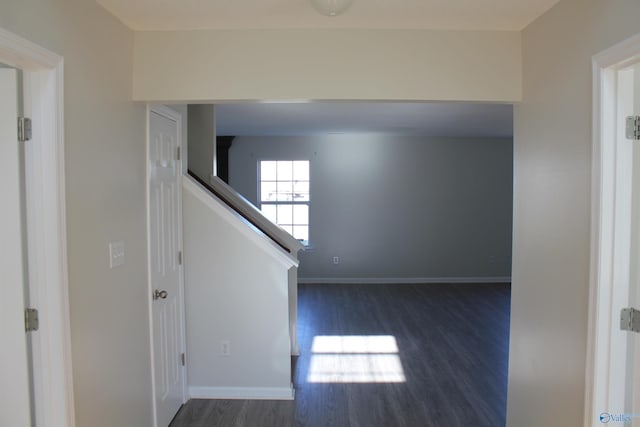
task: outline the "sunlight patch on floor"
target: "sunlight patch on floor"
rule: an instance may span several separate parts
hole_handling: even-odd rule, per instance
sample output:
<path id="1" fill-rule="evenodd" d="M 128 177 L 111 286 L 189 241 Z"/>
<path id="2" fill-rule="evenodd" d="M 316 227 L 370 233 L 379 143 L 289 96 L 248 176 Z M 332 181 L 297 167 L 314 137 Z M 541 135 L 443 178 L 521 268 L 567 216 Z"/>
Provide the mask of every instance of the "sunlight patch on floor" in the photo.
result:
<path id="1" fill-rule="evenodd" d="M 394 336 L 376 336 L 354 335 L 352 336 L 316 336 L 313 341 L 311 350 L 312 354 L 307 379 L 308 383 L 402 383 L 406 381 L 401 361 L 398 354 L 399 350 Z"/>

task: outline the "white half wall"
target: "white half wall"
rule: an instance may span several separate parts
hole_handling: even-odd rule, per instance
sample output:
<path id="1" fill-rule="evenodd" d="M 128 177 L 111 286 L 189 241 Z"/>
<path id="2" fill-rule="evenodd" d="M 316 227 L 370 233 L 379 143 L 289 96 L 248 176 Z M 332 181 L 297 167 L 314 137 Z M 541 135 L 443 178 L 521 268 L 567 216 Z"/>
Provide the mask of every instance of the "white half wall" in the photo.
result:
<path id="1" fill-rule="evenodd" d="M 422 100 L 515 102 L 521 100 L 521 32 L 497 31 L 348 30 L 210 30 L 204 31 L 135 32 L 133 98 L 142 101 L 306 100 Z"/>
<path id="2" fill-rule="evenodd" d="M 256 240 L 262 238 L 245 224 L 216 199 L 185 176 L 183 198 L 186 323 L 187 333 L 188 386 L 191 397 L 287 399 L 294 398 L 291 377 L 291 351 L 289 328 L 288 272 L 297 262 L 273 243 L 273 248 Z M 230 350 L 228 355 L 223 355 L 222 346 L 226 342 Z"/>

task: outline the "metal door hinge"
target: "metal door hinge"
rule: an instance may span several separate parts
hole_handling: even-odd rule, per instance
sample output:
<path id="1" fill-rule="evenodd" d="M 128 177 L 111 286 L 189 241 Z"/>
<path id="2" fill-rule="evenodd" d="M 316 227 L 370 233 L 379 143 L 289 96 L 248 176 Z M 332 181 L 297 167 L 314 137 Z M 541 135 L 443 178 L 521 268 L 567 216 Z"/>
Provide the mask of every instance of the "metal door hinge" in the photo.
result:
<path id="1" fill-rule="evenodd" d="M 178 251 L 178 264 L 181 265 L 182 265 L 183 261 L 182 251 Z"/>
<path id="2" fill-rule="evenodd" d="M 626 135 L 627 139 L 632 140 L 640 140 L 640 116 L 630 116 L 626 118 Z"/>
<path id="3" fill-rule="evenodd" d="M 18 141 L 23 142 L 31 140 L 32 136 L 32 123 L 30 118 L 22 117 L 18 117 Z"/>
<path id="4" fill-rule="evenodd" d="M 39 325 L 38 310 L 31 308 L 25 308 L 25 330 L 28 332 L 32 331 L 36 331 L 39 329 Z"/>
<path id="5" fill-rule="evenodd" d="M 152 294 L 152 297 L 154 301 L 156 300 L 163 299 L 163 300 L 167 298 L 168 296 L 168 292 L 165 290 L 160 290 L 156 289 Z"/>
<path id="6" fill-rule="evenodd" d="M 181 147 L 177 147 L 176 154 L 176 160 L 181 160 Z"/>
<path id="7" fill-rule="evenodd" d="M 186 360 L 185 353 L 181 353 L 180 358 L 182 366 L 185 366 L 186 364 Z"/>
<path id="8" fill-rule="evenodd" d="M 640 332 L 640 311 L 633 308 L 625 308 L 621 310 L 620 323 L 620 329 L 633 332 Z"/>

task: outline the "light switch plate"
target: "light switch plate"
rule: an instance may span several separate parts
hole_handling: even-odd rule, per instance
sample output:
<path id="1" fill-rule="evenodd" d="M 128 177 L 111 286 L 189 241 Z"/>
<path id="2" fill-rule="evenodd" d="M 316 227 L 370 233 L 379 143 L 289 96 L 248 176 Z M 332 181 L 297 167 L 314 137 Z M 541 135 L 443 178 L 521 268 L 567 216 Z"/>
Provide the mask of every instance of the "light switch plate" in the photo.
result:
<path id="1" fill-rule="evenodd" d="M 115 267 L 123 265 L 125 261 L 125 247 L 123 241 L 116 241 L 114 242 L 110 242 L 109 244 L 110 264 L 110 268 L 115 268 Z"/>

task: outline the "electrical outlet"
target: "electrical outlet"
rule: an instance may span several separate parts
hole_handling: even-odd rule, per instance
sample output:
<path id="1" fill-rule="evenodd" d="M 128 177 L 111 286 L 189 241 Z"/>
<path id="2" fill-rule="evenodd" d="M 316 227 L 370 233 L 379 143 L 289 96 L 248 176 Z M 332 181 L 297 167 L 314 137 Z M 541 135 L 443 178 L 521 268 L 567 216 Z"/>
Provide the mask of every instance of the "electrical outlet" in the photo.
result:
<path id="1" fill-rule="evenodd" d="M 338 256 L 334 256 L 333 259 L 333 263 L 334 265 L 338 265 L 340 262 L 340 258 Z"/>
<path id="2" fill-rule="evenodd" d="M 230 348 L 230 341 L 226 340 L 224 340 L 220 342 L 220 354 L 223 356 L 230 356 L 231 349 Z"/>

